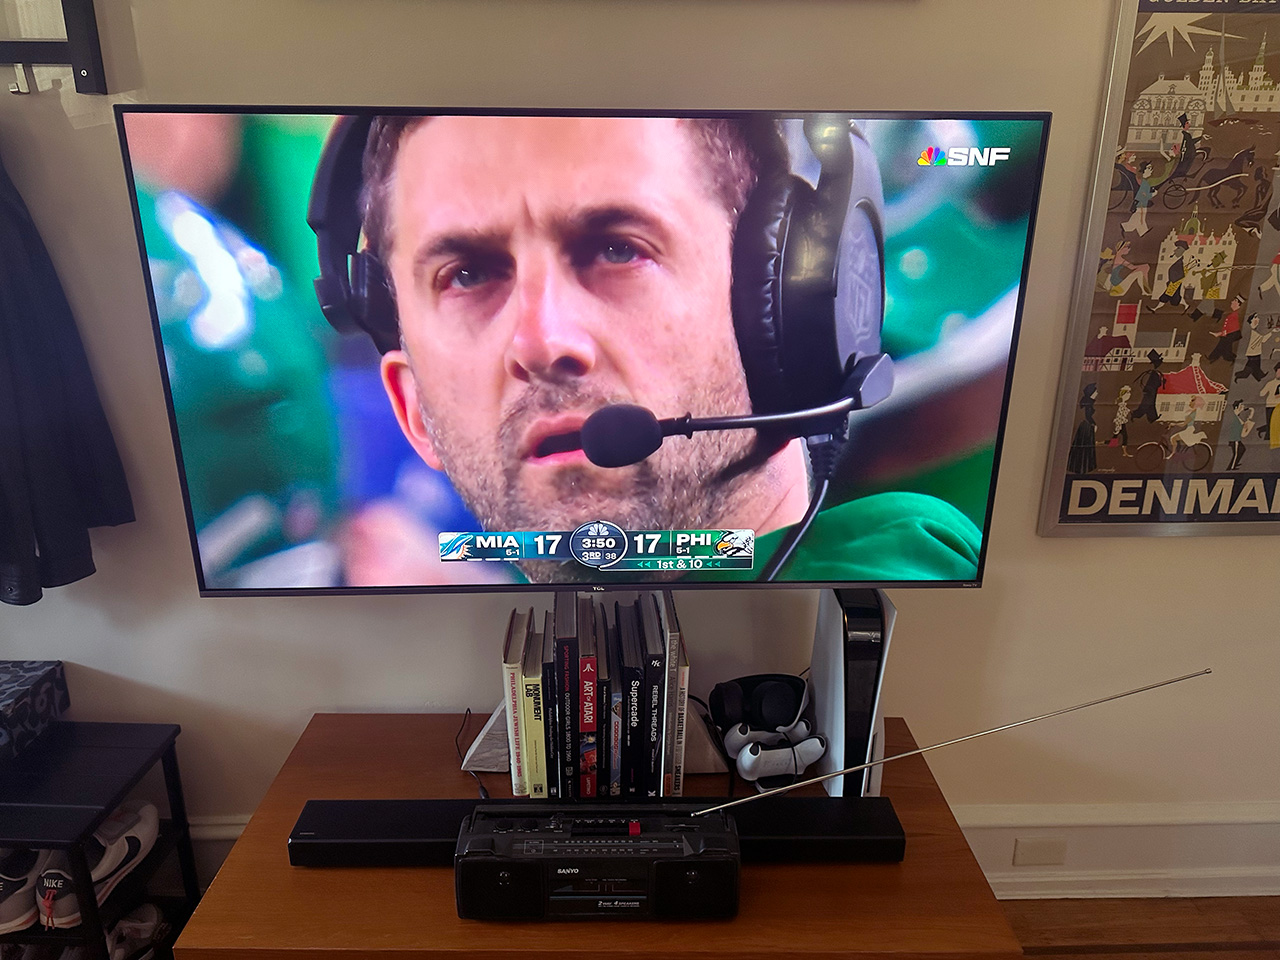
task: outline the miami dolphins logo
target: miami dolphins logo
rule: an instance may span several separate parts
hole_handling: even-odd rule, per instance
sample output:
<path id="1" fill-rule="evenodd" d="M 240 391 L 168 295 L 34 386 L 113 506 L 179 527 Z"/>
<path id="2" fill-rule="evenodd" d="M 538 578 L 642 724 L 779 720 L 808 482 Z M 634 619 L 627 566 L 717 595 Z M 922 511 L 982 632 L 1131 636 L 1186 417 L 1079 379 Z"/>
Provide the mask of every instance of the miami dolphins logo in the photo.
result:
<path id="1" fill-rule="evenodd" d="M 465 560 L 470 556 L 472 543 L 474 535 L 470 533 L 446 534 L 441 533 L 440 538 L 440 557 L 441 561 L 454 560 Z"/>

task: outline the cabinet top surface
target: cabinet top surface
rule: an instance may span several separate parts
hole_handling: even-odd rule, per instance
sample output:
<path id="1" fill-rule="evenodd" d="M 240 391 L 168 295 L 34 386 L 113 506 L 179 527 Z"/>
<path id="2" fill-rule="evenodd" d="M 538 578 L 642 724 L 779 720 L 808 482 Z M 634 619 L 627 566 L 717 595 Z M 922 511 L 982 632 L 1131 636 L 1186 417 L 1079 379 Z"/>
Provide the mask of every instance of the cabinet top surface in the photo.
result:
<path id="1" fill-rule="evenodd" d="M 454 741 L 461 715 L 381 714 L 318 714 L 312 719 L 178 941 L 176 960 L 252 957 L 262 960 L 297 960 L 302 952 L 325 956 L 495 958 L 542 951 L 596 957 L 900 957 L 907 953 L 948 959 L 1018 957 L 1021 950 L 922 757 L 917 756 L 886 765 L 883 784 L 907 835 L 906 859 L 900 864 L 746 864 L 742 866 L 739 917 L 728 922 L 678 922 L 484 923 L 456 917 L 452 868 L 295 868 L 288 863 L 286 840 L 307 799 L 475 797 L 474 780 L 460 769 Z M 889 755 L 914 749 L 915 743 L 903 720 L 888 720 L 885 747 Z M 509 776 L 481 774 L 492 796 L 509 796 Z M 723 777 L 707 777 L 686 792 L 710 796 L 723 791 Z M 484 718 L 472 718 L 461 741 L 463 749 L 480 728 Z"/>

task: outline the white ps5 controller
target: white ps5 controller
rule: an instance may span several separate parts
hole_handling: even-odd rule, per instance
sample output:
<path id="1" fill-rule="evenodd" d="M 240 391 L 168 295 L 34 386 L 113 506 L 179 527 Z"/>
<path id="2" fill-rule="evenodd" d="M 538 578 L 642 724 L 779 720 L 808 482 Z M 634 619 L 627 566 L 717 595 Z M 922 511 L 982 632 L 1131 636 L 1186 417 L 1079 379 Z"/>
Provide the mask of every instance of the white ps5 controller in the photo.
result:
<path id="1" fill-rule="evenodd" d="M 736 760 L 737 771 L 744 780 L 752 781 L 775 776 L 798 775 L 824 755 L 826 748 L 825 737 L 813 736 L 796 743 L 777 746 L 765 746 L 758 742 L 747 744 L 738 754 Z"/>
<path id="2" fill-rule="evenodd" d="M 736 759 L 745 747 L 755 742 L 765 747 L 770 747 L 785 743 L 793 743 L 809 738 L 812 732 L 809 721 L 800 717 L 795 723 L 788 727 L 780 727 L 773 731 L 750 728 L 747 723 L 741 723 L 729 729 L 724 736 L 724 747 L 729 757 Z"/>

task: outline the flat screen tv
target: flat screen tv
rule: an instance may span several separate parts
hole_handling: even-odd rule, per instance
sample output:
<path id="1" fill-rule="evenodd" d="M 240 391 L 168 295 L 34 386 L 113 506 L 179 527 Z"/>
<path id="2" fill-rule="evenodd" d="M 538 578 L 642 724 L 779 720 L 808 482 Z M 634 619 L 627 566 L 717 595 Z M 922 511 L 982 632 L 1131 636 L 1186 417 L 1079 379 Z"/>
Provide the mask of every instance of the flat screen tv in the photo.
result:
<path id="1" fill-rule="evenodd" d="M 1048 132 L 1047 114 L 830 113 L 259 108 L 123 105 L 116 109 L 200 592 L 205 595 L 340 593 L 684 586 L 980 585 Z"/>

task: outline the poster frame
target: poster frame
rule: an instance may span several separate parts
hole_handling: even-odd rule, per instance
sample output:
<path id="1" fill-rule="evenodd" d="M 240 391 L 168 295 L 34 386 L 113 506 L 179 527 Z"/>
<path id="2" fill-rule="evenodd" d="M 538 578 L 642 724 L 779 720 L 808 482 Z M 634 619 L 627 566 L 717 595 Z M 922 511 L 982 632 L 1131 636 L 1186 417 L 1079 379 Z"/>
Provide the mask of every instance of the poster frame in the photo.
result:
<path id="1" fill-rule="evenodd" d="M 1092 522 L 1063 522 L 1060 518 L 1068 478 L 1067 465 L 1074 433 L 1082 362 L 1086 345 L 1094 322 L 1093 304 L 1097 278 L 1098 253 L 1104 242 L 1115 154 L 1126 112 L 1126 94 L 1139 14 L 1139 0 L 1115 0 L 1111 64 L 1104 84 L 1103 109 L 1099 120 L 1094 175 L 1088 191 L 1087 214 L 1082 229 L 1054 413 L 1052 437 L 1043 488 L 1038 534 L 1047 537 L 1221 536 L 1280 534 L 1280 520 L 1170 522 L 1166 520 L 1110 521 L 1104 517 Z M 1280 490 L 1280 476 L 1275 481 Z"/>

